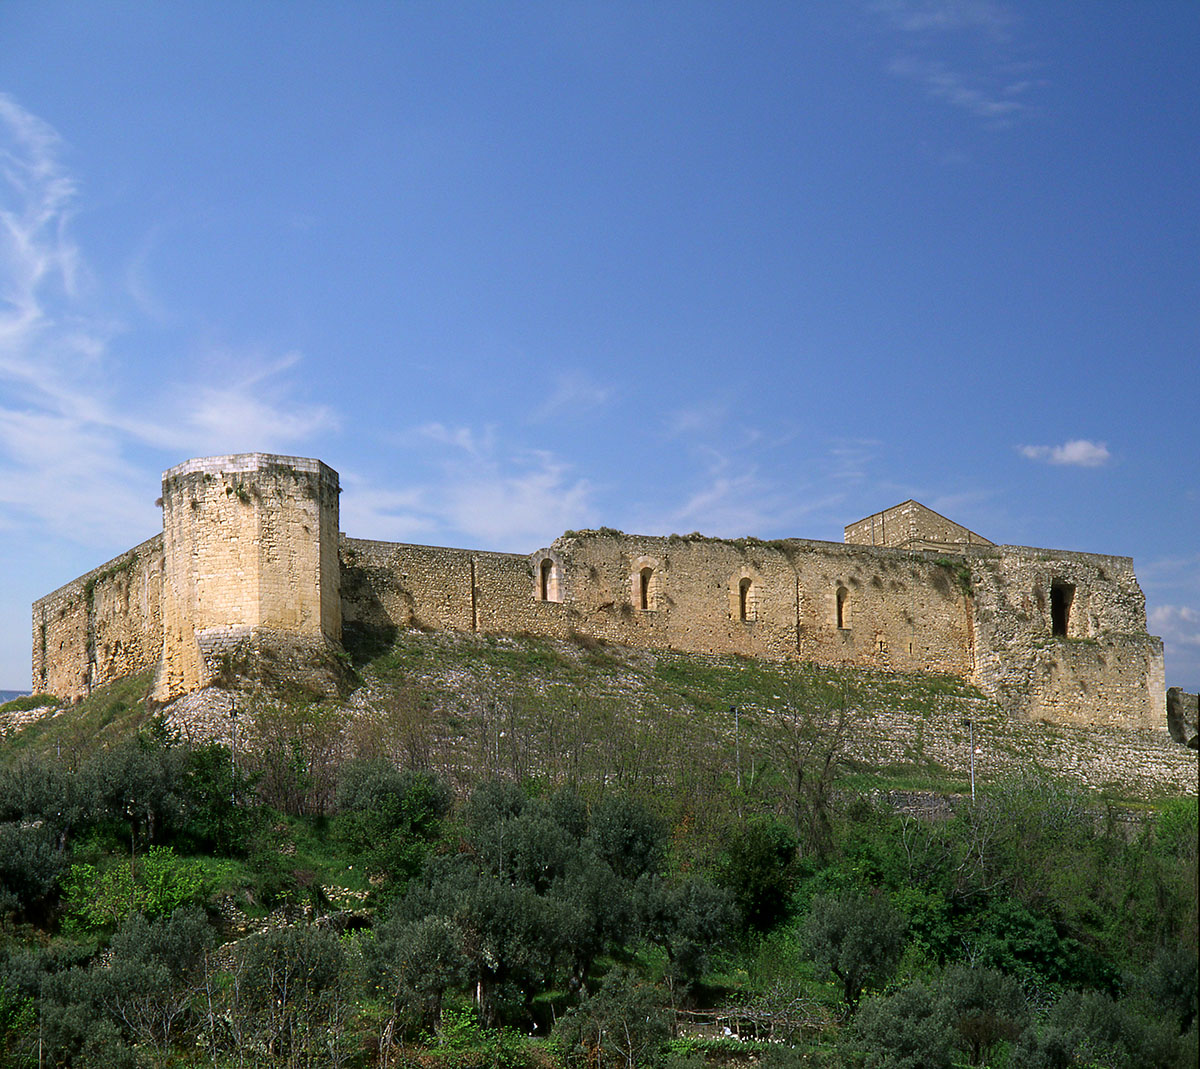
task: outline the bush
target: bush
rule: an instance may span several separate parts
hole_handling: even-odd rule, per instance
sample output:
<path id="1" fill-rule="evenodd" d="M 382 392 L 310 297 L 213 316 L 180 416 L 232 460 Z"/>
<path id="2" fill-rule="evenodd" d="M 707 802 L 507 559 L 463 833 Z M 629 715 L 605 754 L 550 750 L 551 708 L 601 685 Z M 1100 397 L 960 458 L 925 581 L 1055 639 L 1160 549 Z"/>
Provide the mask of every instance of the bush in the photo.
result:
<path id="1" fill-rule="evenodd" d="M 351 763 L 343 768 L 337 787 L 336 800 L 338 812 L 333 824 L 334 834 L 346 847 L 356 863 L 373 875 L 385 877 L 383 898 L 391 898 L 403 893 L 408 881 L 419 874 L 431 844 L 440 833 L 441 821 L 449 811 L 453 795 L 446 784 L 430 774 L 422 772 L 401 772 L 384 762 Z"/>
<path id="2" fill-rule="evenodd" d="M 652 1065 L 670 1031 L 669 1017 L 662 1007 L 662 995 L 649 985 L 640 981 L 628 970 L 618 967 L 606 976 L 597 992 L 561 1019 L 553 1032 L 556 1044 L 567 1066 L 597 1069 Z"/>
<path id="3" fill-rule="evenodd" d="M 954 1033 L 954 1045 L 966 1056 L 970 1066 L 979 1066 L 989 1062 L 1000 1043 L 1015 1041 L 1029 1024 L 1031 1013 L 1022 989 L 1016 980 L 991 969 L 959 966 L 950 966 L 943 975 L 938 986 L 937 999 L 939 1007 Z"/>
<path id="4" fill-rule="evenodd" d="M 793 874 L 799 841 L 788 826 L 771 817 L 756 817 L 736 831 L 722 859 L 719 880 L 732 894 L 747 926 L 759 931 L 769 930 L 786 915 L 793 887 Z"/>
<path id="5" fill-rule="evenodd" d="M 951 1030 L 932 992 L 919 981 L 900 989 L 889 996 L 872 998 L 865 1001 L 845 1039 L 847 1046 L 858 1049 L 863 1056 L 863 1064 L 870 1069 L 951 1069 Z"/>
<path id="6" fill-rule="evenodd" d="M 15 913 L 28 917 L 42 909 L 47 900 L 56 892 L 59 878 L 66 867 L 66 859 L 57 848 L 51 833 L 44 827 L 8 823 L 0 825 L 0 915 Z"/>
<path id="7" fill-rule="evenodd" d="M 171 847 L 153 847 L 139 859 L 122 862 L 104 871 L 89 863 L 73 864 L 65 888 L 67 910 L 76 925 L 86 928 L 97 928 L 119 924 L 130 913 L 141 913 L 149 917 L 164 916 L 183 906 L 202 904 L 207 892 L 203 862 L 177 857 Z"/>

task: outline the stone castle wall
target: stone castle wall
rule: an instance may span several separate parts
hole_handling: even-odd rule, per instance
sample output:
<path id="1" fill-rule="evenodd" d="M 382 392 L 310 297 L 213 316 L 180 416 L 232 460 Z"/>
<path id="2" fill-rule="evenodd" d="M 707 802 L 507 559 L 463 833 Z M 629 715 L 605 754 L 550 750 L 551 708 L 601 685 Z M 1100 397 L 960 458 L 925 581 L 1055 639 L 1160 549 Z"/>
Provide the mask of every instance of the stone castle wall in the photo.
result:
<path id="1" fill-rule="evenodd" d="M 385 635 L 389 629 L 402 628 L 500 633 L 512 632 L 564 637 L 570 632 L 563 606 L 536 599 L 531 562 L 528 556 L 364 540 L 342 536 L 342 624 L 347 633 L 358 630 Z"/>
<path id="2" fill-rule="evenodd" d="M 33 603 L 32 688 L 35 693 L 50 693 L 73 701 L 87 695 L 94 686 L 151 669 L 159 662 L 162 646 L 162 612 L 163 536 L 159 534 Z"/>
<path id="3" fill-rule="evenodd" d="M 1070 724 L 1161 728 L 1165 709 L 1161 641 L 1146 634 L 1145 604 L 1129 558 L 994 545 L 912 501 L 846 528 L 847 542 L 635 536 L 607 530 L 570 532 L 530 556 L 372 541 L 338 536 L 338 474 L 318 461 L 256 453 L 188 461 L 163 475 L 163 534 L 34 604 L 33 687 L 73 699 L 112 679 L 157 665 L 155 696 L 163 702 L 204 686 L 248 637 L 276 635 L 280 649 L 328 648 L 363 635 L 384 641 L 399 628 L 588 637 L 629 646 L 906 671 L 947 673 L 973 681 L 1010 715 Z M 953 550 L 926 548 L 933 539 Z"/>
<path id="4" fill-rule="evenodd" d="M 1147 634 L 1144 597 L 1136 579 L 1131 558 L 1020 547 L 998 547 L 993 550 L 970 550 L 965 557 L 971 568 L 976 655 L 973 681 L 1011 713 L 1062 723 L 1162 727 L 1165 687 L 1161 640 Z M 1055 601 L 1061 616 L 1056 627 Z"/>

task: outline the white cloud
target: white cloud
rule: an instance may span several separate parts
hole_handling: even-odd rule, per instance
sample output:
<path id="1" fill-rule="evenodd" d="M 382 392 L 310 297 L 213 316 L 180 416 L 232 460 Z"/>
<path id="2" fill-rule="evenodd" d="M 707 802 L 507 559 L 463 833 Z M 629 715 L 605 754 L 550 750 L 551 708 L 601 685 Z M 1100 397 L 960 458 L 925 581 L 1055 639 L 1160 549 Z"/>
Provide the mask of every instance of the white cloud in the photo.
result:
<path id="1" fill-rule="evenodd" d="M 1151 610 L 1148 617 L 1149 629 L 1152 633 L 1160 635 L 1169 643 L 1200 648 L 1200 612 L 1187 606 L 1167 605 L 1160 605 Z"/>
<path id="2" fill-rule="evenodd" d="M 1024 445 L 1017 447 L 1020 454 L 1028 459 L 1046 462 L 1052 464 L 1085 467 L 1101 467 L 1112 458 L 1105 443 L 1079 439 L 1075 439 L 1056 446 L 1038 445 Z"/>
<path id="3" fill-rule="evenodd" d="M 969 29 L 981 29 L 997 35 L 1004 35 L 1014 23 L 1014 16 L 1007 8 L 987 0 L 877 0 L 870 7 L 885 16 L 896 29 L 910 33 L 922 33 Z"/>
<path id="4" fill-rule="evenodd" d="M 273 451 L 310 438 L 321 432 L 336 429 L 339 420 L 329 406 L 301 403 L 291 396 L 290 383 L 283 376 L 302 360 L 299 353 L 291 352 L 277 358 L 252 355 L 227 361 L 245 369 L 240 374 L 219 376 L 216 386 L 207 380 L 195 388 L 188 406 L 183 413 L 184 424 L 176 440 L 185 452 L 244 452 L 260 450 Z"/>
<path id="5" fill-rule="evenodd" d="M 613 398 L 614 392 L 612 387 L 599 384 L 582 372 L 573 371 L 557 377 L 554 389 L 533 414 L 534 421 L 542 421 L 562 416 L 575 417 L 604 406 Z"/>
<path id="6" fill-rule="evenodd" d="M 416 428 L 416 435 L 441 445 L 453 446 L 471 456 L 478 457 L 489 454 L 495 446 L 496 431 L 494 426 L 485 426 L 480 433 L 468 427 L 449 427 L 439 422 L 432 422 Z"/>
<path id="7" fill-rule="evenodd" d="M 1014 39 L 1018 21 L 1009 7 L 986 0 L 877 0 L 867 6 L 876 16 L 883 31 L 895 40 L 896 49 L 886 69 L 892 75 L 921 86 L 927 95 L 995 128 L 1007 127 L 1032 110 L 1032 99 L 1045 82 L 1031 77 L 1032 65 L 1017 53 Z M 945 157 L 948 162 L 962 162 L 960 150 Z"/>
<path id="8" fill-rule="evenodd" d="M 529 551 L 567 529 L 586 526 L 592 513 L 590 505 L 591 487 L 585 479 L 572 479 L 569 467 L 548 453 L 535 452 L 503 462 L 494 462 L 472 472 L 461 472 L 450 480 L 439 495 L 446 519 L 457 529 L 480 538 L 488 545 Z"/>
<path id="9" fill-rule="evenodd" d="M 593 488 L 585 479 L 574 477 L 570 466 L 547 451 L 504 448 L 493 425 L 480 430 L 433 423 L 419 427 L 411 437 L 443 448 L 423 466 L 433 469 L 431 473 L 400 486 L 379 486 L 353 473 L 343 477 L 342 524 L 348 532 L 362 537 L 464 542 L 471 547 L 529 553 L 567 529 L 587 526 L 594 519 Z"/>
<path id="10" fill-rule="evenodd" d="M 1031 83 L 1024 81 L 994 88 L 972 83 L 969 76 L 951 69 L 943 61 L 922 59 L 908 55 L 894 57 L 887 70 L 894 75 L 919 82 L 932 97 L 943 100 L 979 118 L 1007 122 L 1026 109 L 1027 105 L 1018 98 Z"/>
<path id="11" fill-rule="evenodd" d="M 339 476 L 342 489 L 340 505 L 340 527 L 353 537 L 404 542 L 418 541 L 427 544 L 439 531 L 438 521 L 431 515 L 425 493 L 420 488 L 400 489 L 379 488 L 354 472 L 342 472 Z"/>
<path id="12" fill-rule="evenodd" d="M 718 402 L 707 402 L 675 410 L 667 414 L 664 421 L 664 428 L 668 437 L 676 437 L 695 434 L 710 433 L 723 427 L 726 421 L 728 412 L 727 406 Z"/>
<path id="13" fill-rule="evenodd" d="M 831 441 L 828 452 L 829 458 L 830 476 L 837 481 L 860 480 L 866 477 L 867 469 L 874 460 L 882 443 L 876 439 L 854 438 L 839 438 Z"/>
<path id="14" fill-rule="evenodd" d="M 70 230 L 78 184 L 60 163 L 61 140 L 49 126 L 0 93 L 0 381 L 6 388 L 0 415 L 0 500 L 6 507 L 3 522 L 10 530 L 25 524 L 94 544 L 121 538 L 135 522 L 140 528 L 144 505 L 127 488 L 153 485 L 156 472 L 139 469 L 127 455 L 145 446 L 190 455 L 279 448 L 337 425 L 328 406 L 304 404 L 293 397 L 288 375 L 300 356 L 210 352 L 191 362 L 205 373 L 195 382 L 141 379 L 114 354 L 115 340 L 129 329 L 103 309 L 103 281 L 93 277 Z"/>

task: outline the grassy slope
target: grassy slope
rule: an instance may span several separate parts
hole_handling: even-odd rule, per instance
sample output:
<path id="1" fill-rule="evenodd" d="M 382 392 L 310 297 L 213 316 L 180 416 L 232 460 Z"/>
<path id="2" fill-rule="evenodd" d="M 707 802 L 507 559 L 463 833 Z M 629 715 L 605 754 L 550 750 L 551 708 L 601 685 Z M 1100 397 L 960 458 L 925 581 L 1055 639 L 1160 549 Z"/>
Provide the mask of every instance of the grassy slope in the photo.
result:
<path id="1" fill-rule="evenodd" d="M 484 774 L 542 778 L 551 786 L 565 781 L 695 791 L 699 779 L 741 779 L 744 789 L 760 789 L 784 770 L 833 750 L 841 783 L 866 788 L 961 792 L 969 790 L 970 720 L 974 726 L 977 778 L 981 784 L 1020 764 L 1080 774 L 1115 800 L 1142 801 L 1195 789 L 1195 757 L 1144 735 L 1117 740 L 1133 747 L 1114 772 L 1112 738 L 1080 729 L 1012 722 L 973 687 L 956 678 L 831 668 L 508 636 L 401 632 L 392 647 L 358 661 L 362 685 L 338 711 L 347 710 L 344 752 L 383 754 L 403 764 L 436 767 L 464 789 Z M 0 739 L 0 759 L 25 749 L 69 753 L 75 759 L 148 723 L 146 675 L 103 687 L 77 705 L 30 724 Z M 260 697 L 247 700 L 250 709 L 271 703 Z M 1166 763 L 1169 777 L 1150 762 Z"/>

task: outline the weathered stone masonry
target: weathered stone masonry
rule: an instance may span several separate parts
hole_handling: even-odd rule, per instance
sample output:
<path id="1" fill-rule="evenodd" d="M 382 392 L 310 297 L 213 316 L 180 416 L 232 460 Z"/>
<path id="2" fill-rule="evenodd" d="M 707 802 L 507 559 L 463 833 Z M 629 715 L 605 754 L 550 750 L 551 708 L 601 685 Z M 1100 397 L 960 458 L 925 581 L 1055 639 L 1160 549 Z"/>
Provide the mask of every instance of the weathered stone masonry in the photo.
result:
<path id="1" fill-rule="evenodd" d="M 601 639 L 625 645 L 955 675 L 972 681 L 1014 716 L 1074 724 L 1161 728 L 1165 722 L 1161 640 L 1147 634 L 1144 601 L 1129 558 L 997 545 L 912 501 L 847 526 L 845 542 L 635 536 L 609 530 L 570 532 L 530 556 L 370 541 L 338 535 L 338 474 L 319 461 L 260 453 L 188 461 L 163 476 L 163 533 L 34 604 L 33 687 L 75 699 L 103 682 L 154 666 L 156 696 L 164 702 L 211 682 L 225 653 L 249 636 L 286 636 L 290 648 L 337 649 L 345 631 L 387 636 L 404 627 Z"/>

